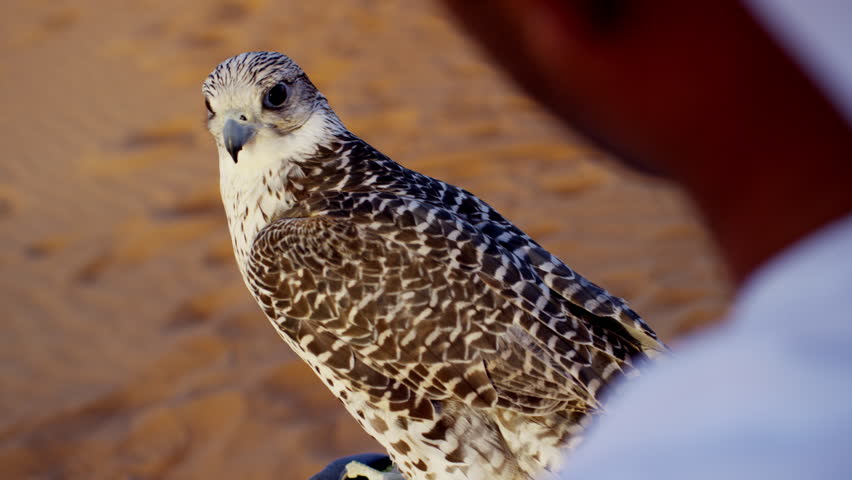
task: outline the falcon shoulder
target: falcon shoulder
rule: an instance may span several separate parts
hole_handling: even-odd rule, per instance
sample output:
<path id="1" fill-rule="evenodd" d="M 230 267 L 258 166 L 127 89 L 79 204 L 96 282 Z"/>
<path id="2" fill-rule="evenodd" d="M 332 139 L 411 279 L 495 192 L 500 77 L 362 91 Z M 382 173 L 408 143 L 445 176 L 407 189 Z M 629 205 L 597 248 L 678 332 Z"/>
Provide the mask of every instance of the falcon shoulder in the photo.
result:
<path id="1" fill-rule="evenodd" d="M 504 217 L 491 206 L 471 193 L 463 189 L 415 172 L 408 171 L 417 178 L 413 183 L 419 185 L 431 185 L 436 194 L 427 195 L 434 204 L 437 200 L 443 205 L 449 205 L 454 214 L 466 220 L 485 235 L 491 238 L 506 250 L 528 264 L 543 282 L 558 295 L 568 300 L 574 309 L 584 311 L 597 318 L 590 326 L 597 346 L 608 350 L 616 356 L 633 356 L 637 354 L 652 356 L 668 351 L 667 347 L 661 342 L 651 328 L 620 298 L 610 294 L 604 289 L 578 274 Z M 620 355 L 618 349 L 624 350 Z"/>

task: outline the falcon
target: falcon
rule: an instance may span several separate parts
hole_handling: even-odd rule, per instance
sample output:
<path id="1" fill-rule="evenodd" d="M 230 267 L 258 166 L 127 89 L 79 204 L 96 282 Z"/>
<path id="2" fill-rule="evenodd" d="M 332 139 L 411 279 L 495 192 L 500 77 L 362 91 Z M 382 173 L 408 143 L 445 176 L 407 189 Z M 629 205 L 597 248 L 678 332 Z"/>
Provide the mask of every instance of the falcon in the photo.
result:
<path id="1" fill-rule="evenodd" d="M 299 66 L 284 54 L 249 51 L 224 61 L 206 78 L 202 90 L 208 113 L 207 126 L 218 146 L 221 193 L 237 263 L 245 283 L 281 338 L 310 366 L 363 428 L 386 448 L 402 476 L 409 480 L 528 480 L 557 469 L 564 454 L 577 444 L 585 427 L 602 411 L 601 394 L 617 378 L 637 375 L 637 364 L 666 350 L 653 331 L 620 299 L 580 276 L 483 201 L 462 189 L 402 167 L 349 131 Z"/>

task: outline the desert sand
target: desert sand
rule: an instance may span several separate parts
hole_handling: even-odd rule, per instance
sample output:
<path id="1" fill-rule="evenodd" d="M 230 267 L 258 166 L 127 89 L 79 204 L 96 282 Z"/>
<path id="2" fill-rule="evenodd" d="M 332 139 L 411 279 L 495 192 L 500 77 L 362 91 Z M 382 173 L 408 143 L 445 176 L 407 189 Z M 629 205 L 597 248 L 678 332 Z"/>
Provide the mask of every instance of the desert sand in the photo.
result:
<path id="1" fill-rule="evenodd" d="M 727 306 L 729 291 L 718 257 L 702 225 L 682 195 L 668 184 L 628 172 L 555 122 L 499 74 L 431 1 L 116 1 L 19 1 L 0 5 L 0 87 L 3 157 L 0 167 L 0 303 L 3 313 L 0 340 L 0 479 L 304 479 L 336 456 L 379 449 L 276 335 L 244 288 L 235 265 L 218 192 L 216 152 L 205 126 L 200 84 L 220 60 L 249 49 L 286 52 L 304 67 L 350 129 L 404 165 L 461 186 L 481 196 L 583 274 L 628 300 L 667 341 L 675 344 L 682 334 L 718 320 Z"/>

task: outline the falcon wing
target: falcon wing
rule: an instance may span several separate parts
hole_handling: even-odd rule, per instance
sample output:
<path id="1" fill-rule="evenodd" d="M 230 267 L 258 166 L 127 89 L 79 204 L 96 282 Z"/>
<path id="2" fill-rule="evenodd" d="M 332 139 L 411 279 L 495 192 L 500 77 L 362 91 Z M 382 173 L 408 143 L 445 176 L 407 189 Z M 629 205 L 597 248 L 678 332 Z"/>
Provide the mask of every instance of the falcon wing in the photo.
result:
<path id="1" fill-rule="evenodd" d="M 622 300 L 580 275 L 542 247 L 488 204 L 464 189 L 422 175 L 421 183 L 433 183 L 441 193 L 437 198 L 451 207 L 453 213 L 467 221 L 506 250 L 529 265 L 544 284 L 572 304 L 575 309 L 584 310 L 596 320 L 588 325 L 597 348 L 604 349 L 616 357 L 654 355 L 668 350 L 648 325 Z"/>
<path id="2" fill-rule="evenodd" d="M 303 349 L 373 395 L 424 413 L 418 399 L 454 399 L 476 407 L 501 406 L 533 414 L 596 404 L 594 391 L 613 370 L 623 367 L 621 360 L 589 351 L 591 338 L 585 322 L 572 314 L 567 301 L 548 288 L 530 267 L 468 223 L 445 210 L 417 200 L 384 193 L 327 193 L 314 195 L 307 203 L 310 216 L 277 220 L 258 233 L 250 255 L 249 284 L 269 317 Z"/>

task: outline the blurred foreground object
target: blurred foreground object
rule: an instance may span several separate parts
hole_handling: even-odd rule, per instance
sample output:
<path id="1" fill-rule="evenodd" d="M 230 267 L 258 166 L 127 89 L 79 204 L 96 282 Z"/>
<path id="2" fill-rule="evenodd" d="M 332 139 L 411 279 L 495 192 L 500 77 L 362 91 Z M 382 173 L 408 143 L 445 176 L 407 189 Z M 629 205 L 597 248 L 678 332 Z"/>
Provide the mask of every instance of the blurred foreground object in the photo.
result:
<path id="1" fill-rule="evenodd" d="M 564 479 L 667 479 L 840 478 L 852 471 L 852 461 L 847 451 L 852 441 L 852 178 L 852 58 L 849 54 L 852 8 L 849 1 L 796 2 L 792 1 L 639 2 L 624 0 L 497 0 L 484 9 L 480 1 L 446 0 L 453 11 L 515 79 L 558 116 L 638 168 L 663 175 L 683 187 L 703 213 L 741 290 L 727 325 L 686 344 L 673 362 L 662 365 L 620 392 L 586 444 L 569 459 Z"/>
<path id="2" fill-rule="evenodd" d="M 849 125 L 815 85 L 737 1 L 702 2 L 605 0 L 497 0 L 484 9 L 478 2 L 448 1 L 470 32 L 480 39 L 501 65 L 543 105 L 630 164 L 662 175 L 681 185 L 703 213 L 737 282 L 742 282 L 751 271 L 794 242 L 852 209 L 852 137 Z M 840 18 L 851 18 L 847 0 L 845 14 L 838 6 L 831 14 Z"/>

